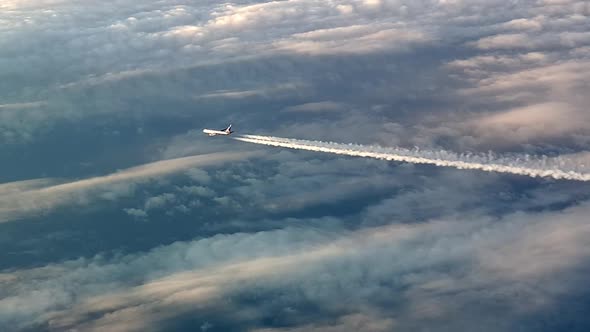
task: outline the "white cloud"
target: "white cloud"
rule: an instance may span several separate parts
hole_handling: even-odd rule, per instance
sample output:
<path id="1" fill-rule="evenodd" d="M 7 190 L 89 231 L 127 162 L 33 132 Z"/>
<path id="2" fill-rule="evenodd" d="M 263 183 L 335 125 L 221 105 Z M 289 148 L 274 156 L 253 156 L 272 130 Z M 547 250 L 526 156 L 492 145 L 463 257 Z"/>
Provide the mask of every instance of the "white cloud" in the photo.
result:
<path id="1" fill-rule="evenodd" d="M 588 96 L 584 91 L 590 87 L 590 66 L 582 51 L 574 52 L 519 52 L 510 51 L 487 55 L 480 55 L 465 59 L 453 60 L 446 65 L 449 71 L 462 75 L 469 86 L 457 91 L 459 95 L 471 100 L 470 104 L 476 105 L 470 112 L 450 113 L 445 124 L 449 131 L 445 135 L 471 137 L 477 141 L 491 143 L 492 145 L 515 146 L 523 144 L 548 144 L 568 141 L 580 146 L 584 146 L 590 137 L 590 119 L 586 106 L 590 101 Z"/>
<path id="2" fill-rule="evenodd" d="M 482 136 L 491 136 L 500 139 L 504 138 L 518 142 L 526 142 L 535 139 L 539 139 L 561 137 L 577 132 L 590 130 L 590 115 L 585 112 L 577 110 L 573 106 L 566 103 L 558 103 L 546 103 L 527 106 L 509 110 L 504 112 L 480 115 L 476 119 L 472 120 L 471 124 L 476 132 Z"/>
<path id="3" fill-rule="evenodd" d="M 174 100 L 193 95 L 200 102 L 217 103 L 229 100 L 292 98 L 302 104 L 319 100 L 336 99 L 334 95 L 326 96 L 322 88 L 331 81 L 331 92 L 347 87 L 356 91 L 347 95 L 365 102 L 367 110 L 373 101 L 365 96 L 370 93 L 384 105 L 412 99 L 430 100 L 437 92 L 452 99 L 456 98 L 452 83 L 449 87 L 436 68 L 428 69 L 429 80 L 419 80 L 420 67 L 397 78 L 407 64 L 394 70 L 397 60 L 374 65 L 382 68 L 381 74 L 374 72 L 351 85 L 343 73 L 346 68 L 336 66 L 336 59 L 343 55 L 354 57 L 376 54 L 409 55 L 422 50 L 436 55 L 440 46 L 464 44 L 475 46 L 475 58 L 495 58 L 512 63 L 519 70 L 535 61 L 550 65 L 561 65 L 572 56 L 585 57 L 584 49 L 590 42 L 585 28 L 589 25 L 583 1 L 548 3 L 530 0 L 507 6 L 501 1 L 419 1 L 404 3 L 395 0 L 379 1 L 338 1 L 300 0 L 219 4 L 214 2 L 189 3 L 174 1 L 150 1 L 141 3 L 119 0 L 117 10 L 105 7 L 99 2 L 86 2 L 83 11 L 74 3 L 66 1 L 40 2 L 10 2 L 11 14 L 6 17 L 0 44 L 0 72 L 21 77 L 26 83 L 19 91 L 28 96 L 54 96 L 57 87 L 59 98 L 49 101 L 47 110 L 2 118 L 6 140 L 30 139 L 38 129 L 70 119 L 82 120 L 94 112 L 109 113 L 117 108 L 107 102 L 100 110 L 77 109 L 77 105 L 63 105 L 58 101 L 91 89 L 105 89 L 108 100 L 118 100 L 120 96 L 109 98 L 111 92 L 118 92 L 119 85 L 138 87 L 131 95 L 151 89 Z M 454 78 L 469 82 L 477 74 L 479 79 L 493 78 L 500 73 L 473 67 Z M 242 61 L 256 64 L 254 69 L 243 69 L 244 76 L 258 79 L 255 83 L 236 82 L 240 69 L 225 74 L 225 69 Z M 185 73 L 215 66 L 214 74 L 199 75 L 198 81 L 213 84 L 198 84 Z M 163 76 L 172 78 L 182 76 L 181 82 L 169 88 L 159 80 Z M 546 57 L 542 59 L 524 61 L 518 51 Z M 54 72 L 50 83 L 39 79 L 38 72 Z M 319 76 L 305 70 L 318 60 L 314 71 L 332 74 Z M 454 53 L 443 55 L 461 61 L 462 51 L 458 49 Z M 267 67 L 281 77 L 281 82 L 260 68 Z M 467 103 L 476 103 L 477 97 L 461 95 Z M 279 84 L 298 84 L 297 88 L 283 90 Z M 564 100 L 534 100 L 529 103 L 559 102 Z M 354 62 L 349 65 L 365 69 L 366 64 Z M 45 44 L 42 57 L 35 45 Z M 36 24 L 22 25 L 26 17 Z M 526 94 L 529 99 L 540 98 L 538 94 Z M 284 78 L 294 76 L 298 79 L 293 83 Z M 305 96 L 301 92 L 299 85 L 306 87 Z M 187 91 L 179 91 L 178 86 L 186 87 Z M 19 89 L 16 83 L 7 88 Z M 496 91 L 498 99 L 504 94 Z M 303 100 L 311 93 L 313 98 Z M 414 92 L 413 85 L 421 88 Z M 46 68 L 33 71 L 29 68 Z M 10 54 L 28 55 L 14 57 Z"/>
<path id="4" fill-rule="evenodd" d="M 248 158 L 257 155 L 252 152 L 238 152 L 217 153 L 186 157 L 159 161 L 123 170 L 107 175 L 42 187 L 38 185 L 50 180 L 32 180 L 33 188 L 29 188 L 28 182 L 9 184 L 4 188 L 17 188 L 0 197 L 0 222 L 8 221 L 45 212 L 59 206 L 71 204 L 87 204 L 92 200 L 102 197 L 110 200 L 131 194 L 136 183 L 194 168 Z"/>
<path id="5" fill-rule="evenodd" d="M 196 168 L 190 168 L 186 173 L 191 179 L 200 183 L 204 183 L 204 184 L 208 183 L 212 180 L 211 179 L 208 173 L 204 170 Z"/>
<path id="6" fill-rule="evenodd" d="M 0 184 L 0 196 L 15 194 L 25 191 L 42 188 L 53 185 L 58 181 L 50 179 L 34 179 L 32 180 L 27 180 L 4 183 Z"/>
<path id="7" fill-rule="evenodd" d="M 295 112 L 312 113 L 319 112 L 317 113 L 326 112 L 334 112 L 343 111 L 349 108 L 348 104 L 332 101 L 322 101 L 320 102 L 313 102 L 286 107 L 283 111 L 288 112 Z"/>
<path id="8" fill-rule="evenodd" d="M 145 201 L 144 206 L 145 210 L 148 210 L 161 208 L 167 205 L 168 204 L 172 204 L 177 200 L 176 196 L 172 193 L 163 193 L 163 194 L 155 196 L 149 198 Z"/>
<path id="9" fill-rule="evenodd" d="M 262 87 L 254 89 L 244 90 L 227 90 L 215 91 L 200 95 L 194 97 L 198 100 L 203 99 L 217 98 L 226 99 L 238 99 L 254 97 L 274 97 L 287 93 L 291 93 L 295 92 L 300 89 L 304 89 L 306 85 L 294 83 L 286 83 L 282 84 L 278 84 L 270 87 Z"/>
<path id="10" fill-rule="evenodd" d="M 543 26 L 541 17 L 537 17 L 535 18 L 521 18 L 512 20 L 503 24 L 503 27 L 513 30 L 541 30 Z"/>
<path id="11" fill-rule="evenodd" d="M 492 76 L 481 81 L 480 90 L 493 90 L 500 91 L 512 89 L 520 89 L 529 87 L 540 87 L 545 89 L 551 93 L 559 94 L 576 93 L 576 87 L 580 85 L 589 82 L 586 75 L 590 67 L 590 62 L 584 61 L 569 61 L 556 64 L 540 67 L 504 75 L 502 74 Z"/>
<path id="12" fill-rule="evenodd" d="M 421 31 L 405 28 L 392 27 L 390 28 L 372 25 L 368 26 L 352 26 L 317 30 L 309 32 L 295 34 L 288 38 L 275 43 L 278 50 L 310 55 L 335 54 L 363 54 L 384 51 L 404 52 L 411 48 L 412 46 L 431 41 L 432 37 Z"/>
<path id="13" fill-rule="evenodd" d="M 497 35 L 483 38 L 477 41 L 474 45 L 478 48 L 486 50 L 495 49 L 515 49 L 526 48 L 530 47 L 530 40 L 528 36 L 524 34 L 509 34 Z"/>
<path id="14" fill-rule="evenodd" d="M 255 332 L 329 332 L 380 332 L 395 331 L 395 320 L 388 318 L 383 318 L 376 314 L 371 312 L 367 313 L 362 312 L 362 313 L 349 314 L 338 318 L 337 321 L 331 324 L 312 324 L 291 328 L 277 328 L 259 329 L 252 331 Z"/>
<path id="15" fill-rule="evenodd" d="M 211 238 L 157 248 L 146 254 L 132 255 L 111 261 L 99 258 L 67 262 L 40 268 L 15 271 L 3 278 L 7 295 L 0 302 L 3 322 L 21 327 L 34 319 L 39 323 L 46 321 L 55 329 L 71 328 L 89 330 L 110 329 L 144 330 L 184 313 L 196 313 L 205 308 L 223 308 L 233 296 L 251 291 L 261 295 L 265 291 L 280 290 L 286 294 L 282 302 L 259 303 L 251 314 L 263 316 L 266 305 L 290 305 L 289 297 L 302 292 L 311 303 L 321 303 L 324 311 L 349 312 L 363 307 L 375 311 L 382 323 L 409 326 L 425 319 L 446 319 L 446 326 L 458 322 L 474 327 L 481 323 L 480 316 L 489 313 L 484 303 L 502 303 L 500 315 L 506 320 L 550 308 L 560 296 L 576 289 L 578 285 L 567 281 L 584 280 L 576 267 L 590 256 L 588 241 L 590 230 L 586 222 L 587 204 L 560 212 L 513 214 L 500 219 L 479 216 L 469 220 L 435 221 L 404 225 L 390 225 L 373 229 L 337 233 L 311 229 L 287 229 L 250 234 L 221 235 Z M 377 304 L 390 298 L 392 291 L 404 298 L 394 314 Z M 360 326 L 368 328 L 366 320 L 361 319 Z M 493 331 L 492 326 L 484 326 L 480 329 Z M 472 317 L 456 315 L 467 311 Z M 525 294 L 528 300 L 523 302 L 519 294 Z M 355 324 L 349 320 L 343 327 Z M 532 283 L 539 287 L 527 287 Z"/>
<path id="16" fill-rule="evenodd" d="M 212 190 L 208 188 L 201 186 L 182 186 L 184 187 L 179 187 L 178 190 L 183 193 L 195 196 L 208 197 L 214 197 L 216 193 Z"/>
<path id="17" fill-rule="evenodd" d="M 124 212 L 133 217 L 140 218 L 147 218 L 148 215 L 146 211 L 144 210 L 132 208 L 127 208 L 129 209 L 124 209 Z"/>
<path id="18" fill-rule="evenodd" d="M 13 103 L 9 104 L 0 104 L 0 111 L 7 110 L 14 110 L 31 108 L 35 108 L 37 107 L 46 105 L 46 102 L 42 101 L 36 101 L 34 102 Z"/>

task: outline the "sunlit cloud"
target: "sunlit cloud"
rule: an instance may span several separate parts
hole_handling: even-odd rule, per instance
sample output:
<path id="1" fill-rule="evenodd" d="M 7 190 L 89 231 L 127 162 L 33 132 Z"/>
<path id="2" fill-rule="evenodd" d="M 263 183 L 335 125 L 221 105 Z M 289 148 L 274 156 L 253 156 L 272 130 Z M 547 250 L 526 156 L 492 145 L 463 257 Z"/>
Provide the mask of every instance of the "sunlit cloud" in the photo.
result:
<path id="1" fill-rule="evenodd" d="M 72 204 L 86 205 L 95 199 L 113 200 L 120 196 L 130 195 L 133 191 L 135 185 L 140 182 L 190 169 L 196 167 L 201 167 L 248 158 L 258 154 L 250 152 L 226 152 L 201 155 L 159 161 L 119 171 L 111 174 L 80 180 L 51 185 L 45 185 L 58 180 L 42 179 L 3 184 L 0 188 L 0 193 L 6 192 L 0 196 L 0 222 L 4 222 L 44 213 L 57 207 Z"/>

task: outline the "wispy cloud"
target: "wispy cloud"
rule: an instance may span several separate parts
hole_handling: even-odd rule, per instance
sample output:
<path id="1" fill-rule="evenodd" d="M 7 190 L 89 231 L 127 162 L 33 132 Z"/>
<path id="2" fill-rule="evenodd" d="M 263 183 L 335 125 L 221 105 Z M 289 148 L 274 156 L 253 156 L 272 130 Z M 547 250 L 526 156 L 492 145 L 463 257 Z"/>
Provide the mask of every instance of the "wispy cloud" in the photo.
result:
<path id="1" fill-rule="evenodd" d="M 53 209 L 59 206 L 71 204 L 86 204 L 93 199 L 101 198 L 111 200 L 123 195 L 128 195 L 133 191 L 133 187 L 136 183 L 190 169 L 196 167 L 201 167 L 248 158 L 259 154 L 254 152 L 227 152 L 225 153 L 216 153 L 179 158 L 159 161 L 123 170 L 107 175 L 47 186 L 43 185 L 56 180 L 42 179 L 5 184 L 0 187 L 5 194 L 0 195 L 0 222 L 9 221 L 39 214 Z"/>
<path id="2" fill-rule="evenodd" d="M 37 323 L 48 322 L 53 329 L 78 328 L 86 330 L 115 329 L 140 330 L 157 327 L 174 317 L 190 312 L 194 315 L 207 308 L 230 309 L 228 300 L 249 292 L 262 293 L 280 289 L 285 295 L 280 305 L 288 307 L 300 291 L 306 294 L 309 302 L 320 303 L 327 312 L 344 313 L 367 308 L 383 319 L 408 327 L 424 319 L 446 318 L 451 326 L 458 321 L 471 326 L 478 324 L 486 303 L 504 303 L 500 310 L 506 319 L 552 308 L 559 295 L 578 285 L 563 283 L 554 277 L 559 275 L 561 280 L 583 280 L 574 266 L 590 256 L 588 241 L 590 229 L 586 224 L 587 204 L 563 212 L 509 215 L 499 220 L 480 216 L 469 220 L 433 221 L 411 225 L 394 225 L 337 234 L 310 229 L 286 229 L 255 234 L 238 234 L 194 241 L 155 249 L 147 254 L 133 255 L 107 263 L 100 258 L 74 261 L 30 270 L 13 271 L 2 279 L 9 295 L 0 300 L 4 322 L 21 326 L 34 317 Z M 395 304 L 397 315 L 379 305 L 377 300 L 387 302 L 392 292 L 401 293 L 405 301 Z M 263 316 L 274 300 L 262 297 L 248 318 Z M 469 308 L 482 310 L 470 310 L 472 317 L 453 316 Z M 272 253 L 260 250 L 270 246 L 278 249 Z M 518 294 L 527 294 L 528 301 L 523 302 Z M 17 281 L 30 287 L 15 287 Z M 537 288 L 527 287 L 531 283 L 538 284 Z"/>
<path id="3" fill-rule="evenodd" d="M 283 111 L 286 112 L 318 113 L 327 112 L 335 112 L 347 110 L 350 106 L 346 104 L 333 101 L 322 101 L 318 102 L 313 102 L 286 107 Z"/>
<path id="4" fill-rule="evenodd" d="M 291 92 L 306 88 L 305 84 L 289 83 L 283 83 L 285 84 L 280 84 L 270 87 L 262 87 L 254 89 L 242 90 L 227 90 L 215 91 L 193 97 L 198 100 L 201 99 L 210 99 L 214 98 L 227 99 L 238 99 L 254 97 L 275 97 L 279 94 L 282 94 L 286 92 Z"/>
<path id="5" fill-rule="evenodd" d="M 387 50 L 394 51 L 406 51 L 413 46 L 432 41 L 432 37 L 421 31 L 400 27 L 380 27 L 372 25 L 370 26 L 352 26 L 329 29 L 324 29 L 302 33 L 293 34 L 290 38 L 279 41 L 275 43 L 276 48 L 279 50 L 311 55 L 334 54 L 364 54 Z"/>
<path id="6" fill-rule="evenodd" d="M 5 110 L 15 110 L 22 109 L 33 108 L 46 105 L 46 101 L 36 101 L 34 102 L 13 103 L 7 104 L 0 104 L 0 111 Z"/>

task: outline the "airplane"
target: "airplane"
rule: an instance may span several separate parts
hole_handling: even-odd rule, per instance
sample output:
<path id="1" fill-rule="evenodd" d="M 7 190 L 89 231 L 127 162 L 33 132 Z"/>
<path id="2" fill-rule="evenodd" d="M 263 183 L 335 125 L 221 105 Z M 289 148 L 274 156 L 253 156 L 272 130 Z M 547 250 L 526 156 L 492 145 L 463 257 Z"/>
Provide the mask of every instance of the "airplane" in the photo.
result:
<path id="1" fill-rule="evenodd" d="M 232 127 L 231 123 L 227 128 L 221 130 L 203 129 L 203 132 L 208 135 L 210 136 L 223 135 L 229 135 L 234 132 L 231 128 L 233 128 Z"/>

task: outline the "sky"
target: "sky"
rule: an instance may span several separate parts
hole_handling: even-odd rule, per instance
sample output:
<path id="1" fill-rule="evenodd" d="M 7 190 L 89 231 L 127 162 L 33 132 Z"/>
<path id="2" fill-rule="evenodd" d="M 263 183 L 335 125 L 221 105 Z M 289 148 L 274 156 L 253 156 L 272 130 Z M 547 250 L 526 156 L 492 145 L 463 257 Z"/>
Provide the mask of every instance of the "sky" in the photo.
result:
<path id="1" fill-rule="evenodd" d="M 499 155 L 519 164 L 550 158 L 584 170 L 590 168 L 590 3 L 582 0 L 287 0 L 276 1 L 86 0 L 4 0 L 0 2 L 0 331 L 231 331 L 276 332 L 315 331 L 589 331 L 590 289 L 586 280 L 590 269 L 590 183 L 583 181 L 481 171 L 268 146 L 231 138 L 241 135 L 257 135 L 395 149 L 415 149 L 461 155 Z M 231 123 L 235 132 L 231 137 L 207 137 L 202 128 L 222 129 Z"/>

